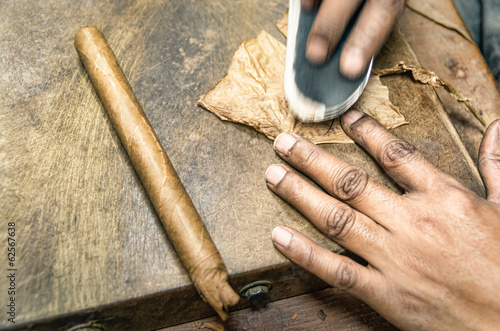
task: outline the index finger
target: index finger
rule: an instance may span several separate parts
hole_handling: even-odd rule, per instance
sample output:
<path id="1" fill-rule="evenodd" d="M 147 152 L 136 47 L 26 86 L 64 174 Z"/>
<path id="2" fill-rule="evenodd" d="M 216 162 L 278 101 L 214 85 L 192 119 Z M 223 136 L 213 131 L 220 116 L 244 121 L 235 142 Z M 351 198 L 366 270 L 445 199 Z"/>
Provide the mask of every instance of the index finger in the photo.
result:
<path id="1" fill-rule="evenodd" d="M 347 163 L 314 144 L 299 136 L 294 134 L 283 133 L 276 138 L 274 147 L 278 155 L 289 163 L 295 168 L 308 176 L 328 193 L 343 202 L 347 204 L 371 218 L 384 227 L 389 230 L 396 227 L 400 220 L 394 220 L 393 216 L 401 209 L 401 196 L 381 184 L 368 175 L 365 170 Z"/>
<path id="2" fill-rule="evenodd" d="M 342 125 L 345 131 L 354 141 L 362 146 L 367 152 L 371 154 L 388 174 L 394 180 L 407 192 L 424 192 L 436 187 L 436 183 L 446 181 L 450 183 L 456 183 L 456 181 L 443 173 L 427 160 L 414 146 L 407 142 L 394 136 L 383 126 L 371 117 L 356 110 L 350 110 L 342 116 Z"/>

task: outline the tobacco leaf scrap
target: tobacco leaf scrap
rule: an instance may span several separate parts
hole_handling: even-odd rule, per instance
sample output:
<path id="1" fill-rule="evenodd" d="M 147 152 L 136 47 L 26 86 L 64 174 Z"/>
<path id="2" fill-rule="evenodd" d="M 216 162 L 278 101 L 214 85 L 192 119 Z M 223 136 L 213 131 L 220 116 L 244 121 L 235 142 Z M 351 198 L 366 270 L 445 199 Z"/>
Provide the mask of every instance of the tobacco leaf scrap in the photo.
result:
<path id="1" fill-rule="evenodd" d="M 374 69 L 372 72 L 373 75 L 383 76 L 395 74 L 410 73 L 413 79 L 423 84 L 431 85 L 436 88 L 442 87 L 455 99 L 460 103 L 465 105 L 468 110 L 486 127 L 486 123 L 481 115 L 472 104 L 470 99 L 465 97 L 462 93 L 453 87 L 453 86 L 442 79 L 434 72 L 422 67 L 413 65 L 408 65 L 403 62 L 401 62 L 394 67 L 385 69 Z"/>
<path id="2" fill-rule="evenodd" d="M 271 139 L 275 139 L 281 132 L 294 132 L 306 138 L 315 143 L 349 143 L 353 141 L 342 130 L 339 119 L 318 123 L 303 123 L 295 119 L 292 113 L 288 109 L 284 94 L 283 86 L 286 46 L 264 31 L 256 37 L 242 42 L 235 54 L 229 67 L 228 72 L 218 84 L 199 99 L 198 104 L 212 112 L 223 120 L 241 123 L 251 126 Z M 393 128 L 407 123 L 401 113 L 389 100 L 389 92 L 377 76 L 372 76 L 360 98 L 353 107 L 375 118 L 386 127 Z"/>
<path id="3" fill-rule="evenodd" d="M 287 37 L 287 35 L 288 29 L 287 31 L 288 25 L 288 15 L 289 9 L 288 7 L 283 17 L 276 22 L 275 24 L 282 34 L 286 37 Z"/>

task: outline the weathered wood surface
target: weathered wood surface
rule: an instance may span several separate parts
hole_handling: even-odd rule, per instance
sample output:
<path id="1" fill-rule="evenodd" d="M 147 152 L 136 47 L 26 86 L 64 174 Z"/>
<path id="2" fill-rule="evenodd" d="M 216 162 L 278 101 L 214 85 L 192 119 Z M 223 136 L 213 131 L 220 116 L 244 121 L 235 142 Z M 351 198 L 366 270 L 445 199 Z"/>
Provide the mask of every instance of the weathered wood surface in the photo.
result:
<path id="1" fill-rule="evenodd" d="M 265 309 L 258 310 L 250 308 L 240 310 L 232 313 L 228 321 L 222 324 L 219 318 L 212 317 L 167 328 L 163 331 L 182 331 L 195 330 L 199 328 L 204 329 L 209 325 L 214 326 L 224 326 L 226 331 L 237 330 L 316 330 L 383 330 L 392 331 L 397 329 L 360 300 L 345 292 L 334 288 L 329 288 L 313 293 L 269 303 Z"/>
<path id="2" fill-rule="evenodd" d="M 437 24 L 408 9 L 407 9 L 400 19 L 400 26 L 420 62 L 427 68 L 435 72 L 453 85 L 458 87 L 466 96 L 473 98 L 473 104 L 480 110 L 488 122 L 500 116 L 500 94 L 496 83 L 476 44 L 462 40 L 456 33 Z M 255 330 L 263 329 L 274 330 L 280 329 L 295 330 L 311 329 L 318 330 L 344 330 L 348 329 L 363 330 L 384 330 L 392 327 L 369 307 L 347 293 L 332 288 L 274 302 L 264 309 L 258 310 L 247 308 L 233 313 L 230 320 L 225 324 L 226 330 L 240 329 Z M 477 153 L 482 134 L 476 120 L 444 92 L 437 90 L 443 104 L 472 158 L 477 161 Z M 456 24 L 465 28 L 451 0 L 438 1 L 422 0 L 427 2 L 442 14 L 447 16 Z M 203 323 L 221 323 L 217 317 L 209 318 L 172 327 L 166 330 L 172 331 L 191 330 Z M 326 314 L 325 320 L 319 319 L 319 309 Z M 292 320 L 294 314 L 298 314 L 296 319 Z M 470 76 L 467 72 L 474 72 Z"/>
<path id="3" fill-rule="evenodd" d="M 84 71 L 73 46 L 73 35 L 83 25 L 97 25 L 105 34 L 147 115 L 206 225 L 226 264 L 236 289 L 254 280 L 269 279 L 275 283 L 270 295 L 273 300 L 318 289 L 325 285 L 285 260 L 273 247 L 270 238 L 272 227 L 285 224 L 296 228 L 331 250 L 338 250 L 339 246 L 327 240 L 293 209 L 267 190 L 263 177 L 268 165 L 279 162 L 268 139 L 247 127 L 223 122 L 195 105 L 197 97 L 213 86 L 224 74 L 234 52 L 242 40 L 253 37 L 263 28 L 283 40 L 273 23 L 284 13 L 287 1 L 133 1 L 57 2 L 5 1 L 0 3 L 2 13 L 0 49 L 2 70 L 0 103 L 1 115 L 0 157 L 2 176 L 0 207 L 4 230 L 8 221 L 15 221 L 17 229 L 17 327 L 35 324 L 37 329 L 63 328 L 85 321 L 98 320 L 109 329 L 150 329 L 208 316 L 214 313 L 196 294 L 170 245 L 146 195 Z M 393 130 L 399 136 L 413 143 L 438 166 L 481 195 L 483 189 L 472 163 L 432 89 L 415 83 L 406 77 L 389 77 L 384 79 L 390 90 L 393 103 L 400 107 L 412 124 Z M 351 163 L 362 166 L 377 179 L 396 190 L 394 183 L 386 177 L 368 155 L 354 145 L 323 146 Z M 396 33 L 377 63 L 382 67 L 393 66 L 402 59 L 414 64 L 416 60 L 402 38 Z M 5 319 L 0 319 L 0 327 L 12 327 Z M 5 244 L 7 232 L 1 231 L 0 241 Z M 6 291 L 1 290 L 0 301 L 7 301 Z M 1 277 L 1 288 L 6 289 L 6 277 Z"/>
<path id="4" fill-rule="evenodd" d="M 500 117 L 500 95 L 498 87 L 476 45 L 465 41 L 457 42 L 460 38 L 456 33 L 438 25 L 407 8 L 400 20 L 400 26 L 415 53 L 422 64 L 459 88 L 467 96 L 473 98 L 473 103 L 488 121 Z M 328 330 L 335 329 L 372 329 L 379 330 L 388 328 L 385 320 L 364 304 L 344 292 L 328 289 L 274 302 L 270 307 L 258 312 L 249 308 L 233 313 L 232 319 L 225 324 L 226 330 L 247 328 L 247 330 L 264 329 L 274 330 L 284 326 L 287 330 L 300 329 Z M 438 91 L 441 100 L 472 158 L 477 161 L 477 153 L 482 134 L 474 118 L 464 112 L 460 106 L 444 92 Z M 442 14 L 452 19 L 454 23 L 465 28 L 451 0 L 440 1 L 422 0 L 427 2 Z M 191 322 L 167 329 L 174 331 L 191 329 L 204 322 L 219 323 L 218 318 L 212 318 L 197 321 L 196 325 Z M 327 317 L 324 321 L 317 317 L 319 309 L 323 310 Z M 297 313 L 299 314 L 293 322 L 290 317 Z M 474 75 L 467 75 L 471 70 Z"/>
<path id="5" fill-rule="evenodd" d="M 450 83 L 467 97 L 472 99 L 472 103 L 482 115 L 488 124 L 500 116 L 500 89 L 495 79 L 491 73 L 477 45 L 468 41 L 456 32 L 440 25 L 407 8 L 399 21 L 402 30 L 422 65 L 427 68 L 437 73 L 439 77 Z M 437 89 L 438 94 L 460 136 L 472 158 L 477 162 L 479 146 L 483 133 L 480 123 L 442 89 Z M 426 2 L 432 8 L 448 18 L 451 22 L 467 31 L 467 29 L 454 5 L 452 0 L 439 1 L 429 0 L 418 0 Z"/>

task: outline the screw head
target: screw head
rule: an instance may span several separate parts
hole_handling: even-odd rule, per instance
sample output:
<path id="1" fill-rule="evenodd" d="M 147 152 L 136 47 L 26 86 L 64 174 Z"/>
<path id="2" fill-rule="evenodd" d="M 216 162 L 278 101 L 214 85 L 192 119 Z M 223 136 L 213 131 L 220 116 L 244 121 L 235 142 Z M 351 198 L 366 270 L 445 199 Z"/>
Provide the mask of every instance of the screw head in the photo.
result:
<path id="1" fill-rule="evenodd" d="M 251 296 L 262 295 L 267 295 L 267 294 L 269 291 L 267 286 L 260 285 L 249 288 L 248 290 L 247 290 L 245 295 L 249 300 Z"/>
<path id="2" fill-rule="evenodd" d="M 259 308 L 264 307 L 269 301 L 268 296 L 269 290 L 273 284 L 268 281 L 258 281 L 249 284 L 245 286 L 239 291 L 240 295 L 244 297 L 250 301 L 253 305 Z"/>

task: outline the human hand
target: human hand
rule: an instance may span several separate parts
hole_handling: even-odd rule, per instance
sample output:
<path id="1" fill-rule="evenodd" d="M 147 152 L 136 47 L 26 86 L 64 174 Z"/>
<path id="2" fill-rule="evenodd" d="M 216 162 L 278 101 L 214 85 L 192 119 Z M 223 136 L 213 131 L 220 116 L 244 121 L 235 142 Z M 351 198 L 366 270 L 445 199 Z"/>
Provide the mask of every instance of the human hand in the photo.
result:
<path id="1" fill-rule="evenodd" d="M 319 7 L 318 13 L 311 29 L 306 48 L 306 56 L 312 63 L 321 64 L 334 52 L 343 35 L 344 31 L 352 17 L 360 6 L 363 6 L 361 13 L 343 48 L 340 60 L 340 70 L 343 75 L 353 79 L 359 77 L 369 64 L 372 57 L 376 55 L 388 37 L 397 18 L 404 8 L 405 0 L 370 0 L 366 1 L 360 0 L 301 0 L 302 8 L 307 11 Z"/>
<path id="2" fill-rule="evenodd" d="M 266 173 L 267 184 L 271 190 L 294 206 L 320 230 L 336 242 L 363 258 L 368 264 L 364 266 L 346 257 L 335 254 L 319 246 L 294 229 L 282 226 L 273 229 L 273 240 L 277 249 L 288 258 L 332 285 L 347 291 L 364 301 L 397 327 L 405 329 L 495 329 L 500 325 L 500 120 L 495 121 L 486 132 L 480 148 L 479 166 L 487 191 L 487 200 L 478 196 L 432 165 L 410 144 L 395 137 L 373 119 L 356 111 L 350 111 L 342 117 L 342 125 L 347 134 L 372 155 L 375 159 L 406 193 L 399 195 L 369 177 L 364 170 L 346 163 L 299 136 L 284 133 L 275 140 L 275 149 L 279 156 L 312 179 L 328 193 L 317 189 L 284 165 L 272 165 Z"/>

